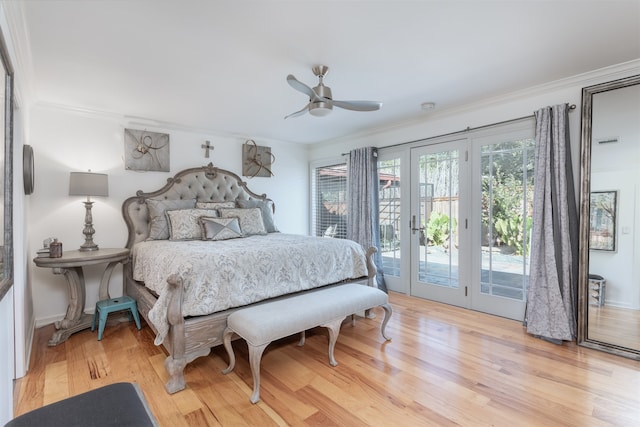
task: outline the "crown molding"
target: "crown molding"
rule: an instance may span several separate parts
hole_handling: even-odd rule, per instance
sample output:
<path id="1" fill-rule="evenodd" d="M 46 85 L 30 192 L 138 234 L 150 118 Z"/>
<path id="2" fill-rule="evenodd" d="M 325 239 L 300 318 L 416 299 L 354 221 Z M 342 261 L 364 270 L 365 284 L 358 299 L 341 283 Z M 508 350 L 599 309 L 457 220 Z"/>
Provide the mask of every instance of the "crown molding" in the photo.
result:
<path id="1" fill-rule="evenodd" d="M 201 134 L 213 137 L 246 141 L 248 139 L 257 139 L 265 143 L 286 144 L 295 146 L 300 144 L 294 142 L 283 140 L 279 140 L 258 135 L 248 135 L 239 133 L 223 132 L 214 129 L 204 128 L 168 121 L 146 117 L 113 112 L 50 102 L 42 101 L 38 101 L 34 103 L 34 107 L 42 109 L 62 112 L 75 115 L 116 122 L 124 126 L 129 126 L 142 128 L 155 131 L 178 131 L 195 134 Z"/>

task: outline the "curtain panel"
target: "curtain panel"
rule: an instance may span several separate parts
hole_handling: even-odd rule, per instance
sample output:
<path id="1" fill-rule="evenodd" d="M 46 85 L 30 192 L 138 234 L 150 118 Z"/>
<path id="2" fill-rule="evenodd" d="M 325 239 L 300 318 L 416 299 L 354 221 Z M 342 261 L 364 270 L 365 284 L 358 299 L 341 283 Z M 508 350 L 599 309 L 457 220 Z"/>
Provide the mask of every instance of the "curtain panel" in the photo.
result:
<path id="1" fill-rule="evenodd" d="M 365 248 L 375 246 L 378 250 L 375 256 L 375 262 L 377 269 L 377 274 L 376 278 L 378 287 L 387 293 L 387 290 L 382 269 L 382 258 L 380 241 L 379 212 L 379 183 L 377 165 L 377 150 L 372 146 L 352 150 L 349 154 L 348 175 L 347 231 L 347 238 L 357 242 Z"/>
<path id="2" fill-rule="evenodd" d="M 530 272 L 525 320 L 527 332 L 559 344 L 564 340 L 574 340 L 576 336 L 576 301 L 578 262 L 578 217 L 571 159 L 568 120 L 569 105 L 563 104 L 550 107 L 542 108 L 535 113 L 536 123 L 535 184 Z"/>

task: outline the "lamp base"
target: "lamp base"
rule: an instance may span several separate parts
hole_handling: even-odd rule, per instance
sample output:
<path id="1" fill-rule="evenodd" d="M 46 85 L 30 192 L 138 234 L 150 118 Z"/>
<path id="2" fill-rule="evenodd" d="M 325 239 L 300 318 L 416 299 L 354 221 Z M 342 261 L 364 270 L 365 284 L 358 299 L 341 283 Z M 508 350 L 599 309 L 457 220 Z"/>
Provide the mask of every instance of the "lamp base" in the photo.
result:
<path id="1" fill-rule="evenodd" d="M 99 250 L 99 249 L 98 245 L 94 243 L 90 244 L 89 245 L 86 241 L 85 244 L 81 245 L 79 249 L 79 251 L 83 252 L 88 251 L 94 251 Z"/>
<path id="2" fill-rule="evenodd" d="M 83 233 L 85 237 L 85 242 L 78 250 L 82 252 L 87 251 L 94 251 L 99 250 L 98 245 L 94 243 L 93 239 L 93 235 L 95 231 L 93 227 L 91 210 L 93 203 L 89 200 L 83 202 L 86 208 L 85 221 L 85 226 L 83 230 Z"/>

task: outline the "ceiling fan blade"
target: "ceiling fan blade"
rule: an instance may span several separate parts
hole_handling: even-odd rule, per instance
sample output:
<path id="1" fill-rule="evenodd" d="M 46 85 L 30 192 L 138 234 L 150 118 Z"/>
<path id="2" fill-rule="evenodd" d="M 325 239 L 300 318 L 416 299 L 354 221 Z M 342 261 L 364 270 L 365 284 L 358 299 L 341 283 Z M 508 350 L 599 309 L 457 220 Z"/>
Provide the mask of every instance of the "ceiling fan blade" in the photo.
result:
<path id="1" fill-rule="evenodd" d="M 342 101 L 332 100 L 333 105 L 344 109 L 356 111 L 375 111 L 380 109 L 382 105 L 382 102 L 372 101 Z"/>
<path id="2" fill-rule="evenodd" d="M 300 110 L 285 116 L 285 119 L 292 117 L 297 117 L 306 113 L 309 111 L 309 105 L 311 104 L 308 104 Z"/>
<path id="3" fill-rule="evenodd" d="M 319 101 L 325 100 L 323 98 L 319 97 L 312 88 L 303 83 L 298 80 L 291 74 L 287 76 L 287 81 L 290 86 L 295 89 L 309 96 L 310 100 Z"/>

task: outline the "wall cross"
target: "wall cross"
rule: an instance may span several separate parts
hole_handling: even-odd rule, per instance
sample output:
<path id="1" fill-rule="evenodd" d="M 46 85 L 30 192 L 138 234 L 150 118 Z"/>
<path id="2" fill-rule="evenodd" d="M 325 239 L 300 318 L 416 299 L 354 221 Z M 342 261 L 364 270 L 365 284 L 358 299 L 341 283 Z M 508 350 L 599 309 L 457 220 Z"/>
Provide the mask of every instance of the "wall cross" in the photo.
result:
<path id="1" fill-rule="evenodd" d="M 214 147 L 210 145 L 210 141 L 207 140 L 206 143 L 201 145 L 201 148 L 205 149 L 205 158 L 209 158 L 209 152 L 214 149 Z"/>

